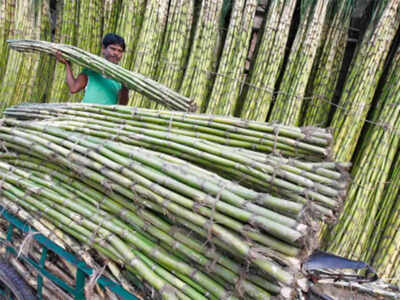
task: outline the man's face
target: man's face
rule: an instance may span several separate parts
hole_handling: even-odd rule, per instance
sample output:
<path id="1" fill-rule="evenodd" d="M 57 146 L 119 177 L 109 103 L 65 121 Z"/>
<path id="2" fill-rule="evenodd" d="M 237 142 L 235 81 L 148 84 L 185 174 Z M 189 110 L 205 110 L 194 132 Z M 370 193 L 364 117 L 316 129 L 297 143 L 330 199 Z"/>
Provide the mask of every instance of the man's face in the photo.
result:
<path id="1" fill-rule="evenodd" d="M 118 64 L 120 61 L 124 52 L 123 49 L 120 45 L 116 44 L 111 44 L 106 47 L 102 46 L 102 52 L 104 56 L 104 58 L 113 63 Z"/>

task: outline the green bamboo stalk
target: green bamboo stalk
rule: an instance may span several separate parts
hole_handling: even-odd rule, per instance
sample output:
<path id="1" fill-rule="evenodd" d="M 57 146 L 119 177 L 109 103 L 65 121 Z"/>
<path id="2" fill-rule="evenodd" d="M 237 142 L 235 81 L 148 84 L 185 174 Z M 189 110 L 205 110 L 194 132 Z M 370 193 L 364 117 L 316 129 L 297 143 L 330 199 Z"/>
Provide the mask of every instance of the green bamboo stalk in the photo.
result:
<path id="1" fill-rule="evenodd" d="M 57 220 L 63 224 L 75 229 L 83 235 L 84 231 L 78 220 L 79 216 L 70 212 L 68 216 L 53 209 L 40 201 L 7 183 L 5 186 L 13 192 L 3 191 L 4 195 L 12 201 L 24 207 L 29 210 L 32 209 L 32 205 L 37 209 L 42 210 L 46 212 L 45 216 L 50 220 L 53 218 Z M 144 264 L 141 260 L 130 251 L 128 247 L 121 239 L 116 236 L 111 235 L 106 230 L 97 228 L 102 235 L 107 237 L 107 242 L 111 243 L 118 251 L 125 261 L 129 263 L 133 267 L 148 281 L 158 290 L 160 291 L 164 288 L 163 292 L 161 293 L 164 299 L 176 299 L 174 294 L 165 289 L 165 281 Z M 88 231 L 87 239 L 93 239 L 93 231 Z M 20 199 L 26 200 L 24 202 Z M 99 237 L 101 241 L 103 238 Z"/>
<path id="2" fill-rule="evenodd" d="M 211 225 L 211 229 L 226 242 L 233 245 L 242 253 L 245 253 L 250 250 L 238 240 L 232 235 L 221 228 L 217 225 Z M 271 270 L 269 266 L 270 264 L 262 258 L 262 256 L 255 254 L 252 261 L 261 268 L 268 272 L 274 271 L 272 272 L 286 283 L 289 282 L 288 279 L 291 280 L 285 273 L 281 271 L 277 272 L 272 270 L 276 270 L 276 266 Z M 174 213 L 184 213 L 184 216 L 194 218 L 195 222 L 199 225 L 203 224 L 207 220 L 203 220 L 197 216 L 196 216 L 187 212 L 183 212 L 181 208 L 179 209 L 172 204 L 173 203 L 168 203 L 166 207 L 169 209 L 173 209 Z M 73 157 L 77 157 L 74 154 Z M 161 203 L 165 203 L 163 200 Z"/>
<path id="3" fill-rule="evenodd" d="M 121 11 L 123 12 L 124 11 L 123 2 L 122 0 L 104 0 L 104 6 L 103 23 L 102 34 L 103 36 L 108 33 L 117 32 L 117 29 L 118 23 L 121 18 L 125 18 L 125 17 Z"/>
<path id="4" fill-rule="evenodd" d="M 154 129 L 158 131 L 171 132 L 181 135 L 200 137 L 217 143 L 254 149 L 257 149 L 269 152 L 283 152 L 290 156 L 299 155 L 301 152 L 310 157 L 322 155 L 327 155 L 329 151 L 326 146 L 319 146 L 320 143 L 326 144 L 328 140 L 313 139 L 302 133 L 297 134 L 281 128 L 273 126 L 267 129 L 271 134 L 242 128 L 238 126 L 225 125 L 210 121 L 202 121 L 188 120 L 188 124 L 185 122 L 164 118 L 141 116 L 136 113 L 128 115 L 100 110 L 86 106 L 84 112 L 79 110 L 78 112 L 54 108 L 47 106 L 42 110 L 38 107 L 27 106 L 7 109 L 6 114 L 10 116 L 18 116 L 18 112 L 28 111 L 31 113 L 38 109 L 41 114 L 46 115 L 47 111 L 54 112 L 56 116 L 70 115 L 82 117 L 81 119 L 74 117 L 77 120 L 84 120 L 85 123 L 97 125 L 97 124 L 109 127 L 113 127 L 115 123 L 126 124 L 123 129 L 129 131 L 135 131 L 142 134 L 148 131 L 142 128 Z M 109 122 L 108 124 L 101 121 L 93 121 L 94 119 Z M 105 130 L 114 131 L 116 129 L 111 129 L 104 128 Z"/>
<path id="5" fill-rule="evenodd" d="M 204 266 L 211 265 L 212 261 L 195 254 L 192 250 L 184 245 L 177 242 L 172 238 L 165 234 L 172 232 L 171 226 L 159 219 L 155 221 L 156 216 L 142 209 L 135 207 L 133 209 L 140 212 L 141 217 L 146 216 L 148 217 L 144 219 L 151 220 L 163 228 L 163 231 L 157 230 L 151 226 L 147 225 L 138 217 L 133 214 L 123 210 L 121 207 L 117 207 L 114 205 L 110 206 L 110 202 L 101 195 L 93 190 L 89 190 L 75 181 L 72 181 L 69 177 L 58 174 L 53 171 L 46 170 L 46 168 L 41 167 L 40 170 L 45 173 L 55 175 L 59 179 L 63 180 L 68 183 L 74 185 L 78 194 L 86 198 L 86 195 L 90 194 L 96 198 L 98 202 L 92 201 L 93 205 L 97 205 L 101 202 L 101 207 L 106 209 L 115 215 L 120 215 L 122 219 L 129 223 L 135 220 L 134 223 L 135 224 L 150 234 L 160 239 L 168 245 L 182 254 L 189 257 L 195 262 Z M 243 281 L 245 290 L 256 298 L 265 299 L 270 296 L 264 292 L 246 280 Z M 220 267 L 215 272 L 223 277 L 231 283 L 235 283 L 239 278 L 233 273 Z M 223 261 L 225 265 L 228 265 L 232 271 L 236 271 L 236 275 L 240 271 L 239 266 L 236 266 L 229 261 L 224 260 L 223 256 L 215 251 L 208 254 L 219 261 Z M 42 180 L 38 180 L 33 177 L 32 180 L 39 184 L 55 189 L 54 182 L 50 183 L 47 183 Z M 180 236 L 181 239 L 193 246 L 193 240 L 188 240 L 184 235 L 174 234 L 173 237 Z M 201 254 L 204 250 L 204 246 L 199 243 L 195 244 L 195 247 Z M 35 176 L 41 177 L 44 179 L 48 179 L 48 175 L 40 175 L 44 173 L 35 173 Z M 61 193 L 65 196 L 74 197 L 61 189 Z M 35 168 L 37 165 L 31 163 L 31 167 Z M 80 193 L 79 190 L 84 190 L 86 193 Z M 24 177 L 31 177 L 25 174 Z M 206 257 L 208 252 L 205 251 Z"/>
<path id="6" fill-rule="evenodd" d="M 273 185 L 287 189 L 300 194 L 308 193 L 308 195 L 324 203 L 330 207 L 334 207 L 338 205 L 337 199 L 331 199 L 328 197 L 341 197 L 341 191 L 344 187 L 340 188 L 336 190 L 322 184 L 318 184 L 304 177 L 285 171 L 281 167 L 277 169 L 273 166 L 260 164 L 244 157 L 231 152 L 226 151 L 226 149 L 219 149 L 214 145 L 205 144 L 195 140 L 173 136 L 170 133 L 167 138 L 174 142 L 172 142 L 151 138 L 151 141 L 161 145 L 163 144 L 169 148 L 173 148 L 199 156 L 202 156 L 226 167 L 232 167 L 239 170 L 252 177 L 249 179 L 254 182 L 251 178 L 265 180 Z M 140 136 L 140 140 L 148 140 L 150 139 Z M 308 190 L 316 188 L 316 192 Z M 10 119 L 5 122 L 12 122 Z M 25 127 L 30 125 L 22 124 Z M 131 138 L 135 135 L 131 134 Z M 198 149 L 192 148 L 193 146 Z"/>
<path id="7" fill-rule="evenodd" d="M 21 99 L 21 95 L 25 92 L 27 80 L 29 77 L 29 71 L 32 61 L 31 57 L 22 64 L 22 55 L 15 53 L 10 53 L 8 57 L 8 61 L 3 78 L 0 90 L 0 95 L 2 99 L 6 99 L 1 103 L 0 111 L 9 106 L 18 103 L 24 102 L 27 99 Z M 8 38 L 16 38 L 31 37 L 35 33 L 34 16 L 31 12 L 35 10 L 34 5 L 36 4 L 31 0 L 25 1 L 19 0 L 16 1 L 14 11 L 15 15 L 14 19 L 15 21 L 12 25 L 11 32 L 13 33 Z"/>
<path id="8" fill-rule="evenodd" d="M 316 156 L 321 155 L 327 155 L 329 148 L 313 144 L 299 135 L 302 140 L 286 137 L 276 129 L 276 133 L 264 133 L 232 126 L 220 126 L 216 123 L 197 121 L 191 122 L 193 124 L 187 124 L 177 120 L 172 121 L 162 118 L 140 116 L 136 114 L 131 117 L 123 114 L 104 111 L 100 111 L 87 107 L 87 112 L 78 112 L 46 108 L 60 115 L 71 115 L 83 117 L 74 119 L 96 124 L 105 125 L 112 128 L 114 123 L 125 124 L 124 130 L 131 130 L 139 133 L 145 132 L 144 128 L 201 138 L 221 144 L 267 152 L 273 152 L 285 154 L 288 156 L 301 155 L 301 154 L 308 155 L 307 151 L 314 152 Z M 12 108 L 7 110 L 6 114 L 12 116 L 12 113 L 23 112 L 18 108 L 16 109 Z M 111 123 L 95 122 L 94 119 L 103 120 Z M 28 107 L 31 113 L 36 108 Z M 210 128 L 213 124 L 216 128 Z M 41 112 L 44 116 L 46 112 Z M 207 123 L 210 125 L 206 128 Z"/>
<path id="9" fill-rule="evenodd" d="M 249 212 L 235 207 L 221 201 L 217 201 L 198 191 L 182 184 L 157 172 L 142 167 L 138 164 L 120 157 L 114 153 L 108 151 L 101 146 L 83 141 L 81 137 L 76 138 L 68 134 L 64 134 L 59 131 L 41 128 L 44 131 L 70 140 L 76 145 L 82 145 L 96 150 L 105 157 L 102 158 L 97 155 L 88 154 L 89 156 L 100 163 L 104 163 L 116 171 L 118 171 L 122 165 L 136 172 L 135 174 L 123 169 L 122 173 L 138 183 L 152 189 L 172 201 L 176 201 L 188 208 L 193 208 L 194 202 L 188 199 L 198 199 L 200 205 L 204 203 L 215 207 L 217 210 L 243 221 L 251 223 L 262 228 L 273 235 L 277 235 L 280 238 L 292 242 L 299 240 L 302 235 L 297 229 L 303 227 L 290 219 L 282 216 L 280 222 L 286 226 L 282 226 L 275 221 L 280 217 L 262 208 L 254 207 L 253 212 L 250 207 Z M 146 179 L 156 182 L 161 182 L 165 185 L 171 188 L 167 190 Z M 86 153 L 85 147 L 75 149 L 79 152 Z M 225 192 L 216 189 L 219 197 Z M 234 200 L 231 193 L 230 201 L 243 201 L 239 199 Z M 188 197 L 183 197 L 173 192 L 173 190 Z M 61 144 L 68 147 L 68 143 L 64 142 Z M 288 225 L 295 228 L 295 230 L 289 229 Z M 112 158 L 115 162 L 111 162 L 108 158 Z M 258 210 L 260 215 L 254 214 Z M 145 177 L 137 176 L 140 174 Z M 238 207 L 243 206 L 239 203 Z M 136 160 L 139 157 L 135 155 Z M 120 165 L 118 168 L 116 162 Z M 62 142 L 58 139 L 59 144 Z M 264 218 L 268 216 L 269 219 Z"/>
<path id="10" fill-rule="evenodd" d="M 96 176 L 101 177 L 97 180 L 100 184 L 96 184 L 92 181 L 83 180 L 83 179 L 72 172 L 66 170 L 52 164 L 46 163 L 41 160 L 34 159 L 25 155 L 18 155 L 19 159 L 23 160 L 23 163 L 13 160 L 13 164 L 25 167 L 32 168 L 32 164 L 27 164 L 27 162 L 32 161 L 36 169 L 43 173 L 49 173 L 54 174 L 54 171 L 49 172 L 46 168 L 40 166 L 45 165 L 49 168 L 54 169 L 55 171 L 64 173 L 71 178 L 82 180 L 87 184 L 108 195 L 110 191 L 101 184 L 107 181 L 105 177 Z M 292 247 L 272 238 L 266 237 L 254 232 L 249 231 L 246 234 L 251 238 L 278 251 L 290 256 L 299 256 L 299 249 Z M 114 186 L 110 183 L 106 184 L 115 191 L 112 195 L 112 198 L 128 209 L 139 213 L 136 206 L 133 208 L 127 201 L 120 197 L 117 198 L 116 190 L 129 199 L 134 199 L 139 197 L 133 193 L 127 190 L 119 189 Z M 88 194 L 98 198 L 101 203 L 102 201 L 100 196 L 93 195 L 93 191 L 88 192 L 86 186 L 78 185 L 72 181 L 65 181 L 76 188 L 76 190 L 81 190 Z M 152 222 L 153 224 L 166 232 L 171 231 L 163 226 L 159 227 L 160 225 L 159 221 L 155 221 L 153 217 L 148 218 L 148 214 L 141 213 L 141 217 L 145 217 L 147 221 Z M 153 210 L 163 212 L 162 206 L 148 206 Z M 234 227 L 238 231 L 247 231 L 238 224 Z M 147 200 L 143 199 L 138 200 L 140 203 L 145 204 Z M 90 171 L 90 170 L 81 168 L 81 172 Z M 0 159 L 7 159 L 7 155 L 3 155 Z M 220 220 L 228 224 L 224 218 Z M 12 155 L 11 159 L 15 159 L 17 157 Z M 124 218 L 124 213 L 121 213 L 122 218 Z M 185 245 L 189 242 L 185 239 Z M 112 209 L 112 207 L 107 206 L 108 209 Z M 193 244 L 188 246 L 193 248 Z M 198 250 L 198 246 L 194 248 Z M 113 210 L 115 214 L 117 211 Z M 225 266 L 230 267 L 225 264 Z"/>
<path id="11" fill-rule="evenodd" d="M 43 102 L 47 101 L 49 92 L 52 84 L 53 76 L 55 69 L 55 61 L 46 55 L 40 55 L 37 67 L 36 73 L 32 73 L 33 80 L 32 85 L 30 96 L 25 96 L 24 99 L 31 99 L 35 102 Z M 49 0 L 39 0 L 40 10 L 40 18 L 38 21 L 40 28 L 40 34 L 39 39 L 48 41 L 52 41 L 50 4 Z"/>
<path id="12" fill-rule="evenodd" d="M 110 107 L 98 105 L 71 104 L 49 105 L 48 104 L 43 106 L 36 104 L 33 106 L 26 105 L 17 107 L 20 109 L 29 109 L 29 111 L 38 110 L 42 113 L 57 111 L 67 114 L 69 110 L 84 111 L 91 112 L 102 115 L 107 115 L 130 120 L 149 121 L 158 124 L 163 124 L 168 125 L 172 123 L 173 127 L 192 128 L 204 132 L 215 134 L 218 132 L 213 129 L 220 129 L 224 131 L 221 135 L 225 135 L 231 133 L 240 133 L 265 139 L 268 139 L 262 133 L 270 133 L 279 137 L 283 136 L 310 143 L 322 146 L 328 146 L 331 141 L 331 134 L 329 130 L 321 128 L 305 128 L 281 125 L 262 122 L 258 122 L 229 117 L 214 115 L 197 114 L 183 113 L 175 111 L 157 111 L 145 109 L 131 108 L 123 106 Z M 96 116 L 90 115 L 91 119 Z M 211 130 L 207 127 L 213 128 Z"/>
<path id="13" fill-rule="evenodd" d="M 170 2 L 170 5 L 168 13 L 168 19 L 159 59 L 160 63 L 157 67 L 157 81 L 176 91 L 178 91 L 181 84 L 188 53 L 193 16 L 193 11 L 194 1 L 189 1 L 175 0 Z M 160 106 L 156 105 L 152 105 L 153 108 L 163 108 Z"/>
<path id="14" fill-rule="evenodd" d="M 69 210 L 70 208 L 77 213 L 91 220 L 91 221 L 82 220 L 81 224 L 91 230 L 97 231 L 101 234 L 106 237 L 108 233 L 105 230 L 109 230 L 118 234 L 131 243 L 152 257 L 165 263 L 171 268 L 179 272 L 186 272 L 186 276 L 192 274 L 193 270 L 182 262 L 177 261 L 173 262 L 174 259 L 171 255 L 169 258 L 167 253 L 160 252 L 161 249 L 155 250 L 156 249 L 151 250 L 150 247 L 157 247 L 149 241 L 145 241 L 144 237 L 140 238 L 137 233 L 130 230 L 120 222 L 116 220 L 111 220 L 109 216 L 104 212 L 93 206 L 92 209 L 88 206 L 83 207 L 80 200 L 76 198 L 74 200 L 66 198 L 58 198 L 57 194 L 45 188 L 43 188 L 34 193 L 41 196 L 41 200 L 43 204 L 50 205 L 65 215 L 75 219 L 80 218 Z M 206 275 L 198 272 L 194 277 L 198 282 L 218 296 L 222 295 L 223 291 L 207 279 Z M 32 190 L 35 186 L 30 184 L 26 181 L 8 176 L 7 181 L 17 185 L 26 190 Z"/>
<path id="15" fill-rule="evenodd" d="M 377 222 L 378 226 L 369 244 L 373 246 L 375 250 L 373 260 L 373 264 L 381 278 L 384 278 L 386 282 L 396 285 L 400 284 L 399 276 L 400 274 L 400 270 L 398 266 L 399 258 L 400 237 L 399 232 L 400 209 L 399 192 L 399 187 L 398 183 L 399 177 L 399 158 L 397 157 L 392 167 L 392 173 L 384 192 L 381 202 L 384 206 L 382 213 L 379 213 Z"/>

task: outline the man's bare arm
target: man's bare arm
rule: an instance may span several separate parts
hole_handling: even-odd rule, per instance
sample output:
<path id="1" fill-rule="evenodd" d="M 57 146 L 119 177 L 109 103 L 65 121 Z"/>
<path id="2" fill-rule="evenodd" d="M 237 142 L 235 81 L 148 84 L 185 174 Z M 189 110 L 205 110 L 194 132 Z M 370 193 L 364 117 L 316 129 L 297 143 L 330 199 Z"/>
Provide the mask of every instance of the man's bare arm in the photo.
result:
<path id="1" fill-rule="evenodd" d="M 72 70 L 70 64 L 67 60 L 63 58 L 61 53 L 57 52 L 56 56 L 57 60 L 58 61 L 64 64 L 66 68 L 66 81 L 70 91 L 72 94 L 80 91 L 86 87 L 88 80 L 88 78 L 86 74 L 79 74 L 77 78 L 74 78 Z"/>
<path id="2" fill-rule="evenodd" d="M 122 87 L 120 91 L 118 96 L 119 100 L 119 104 L 122 105 L 127 105 L 129 100 L 129 91 L 126 87 Z"/>

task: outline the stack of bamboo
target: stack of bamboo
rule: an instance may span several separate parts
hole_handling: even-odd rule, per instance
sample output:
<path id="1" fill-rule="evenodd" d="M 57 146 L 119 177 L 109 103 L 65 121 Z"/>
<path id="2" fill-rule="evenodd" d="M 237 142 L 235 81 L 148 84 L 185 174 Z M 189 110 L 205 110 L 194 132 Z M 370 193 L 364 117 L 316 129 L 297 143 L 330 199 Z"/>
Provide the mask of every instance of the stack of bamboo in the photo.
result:
<path id="1" fill-rule="evenodd" d="M 297 288 L 306 289 L 306 281 L 301 272 L 301 263 L 317 245 L 315 233 L 318 229 L 317 220 L 333 221 L 341 206 L 348 182 L 345 165 L 320 159 L 329 153 L 329 132 L 320 129 L 308 130 L 307 135 L 299 128 L 251 122 L 247 123 L 246 134 L 263 135 L 250 142 L 240 129 L 245 125 L 236 119 L 158 111 L 76 104 L 55 104 L 51 105 L 25 105 L 8 109 L 0 127 L 1 152 L 0 173 L 2 182 L 0 203 L 14 211 L 19 207 L 33 220 L 40 223 L 43 218 L 66 234 L 95 249 L 113 261 L 122 263 L 132 272 L 151 285 L 166 299 L 185 298 L 240 298 L 267 299 L 276 293 L 286 298 L 292 298 Z M 316 160 L 307 162 L 275 155 L 280 151 L 290 156 L 301 153 Z M 232 142 L 238 141 L 249 148 L 229 145 L 229 139 L 218 138 L 218 135 L 232 136 Z M 251 146 L 260 147 L 271 154 L 252 151 Z M 35 121 L 20 121 L 32 118 L 43 119 Z"/>

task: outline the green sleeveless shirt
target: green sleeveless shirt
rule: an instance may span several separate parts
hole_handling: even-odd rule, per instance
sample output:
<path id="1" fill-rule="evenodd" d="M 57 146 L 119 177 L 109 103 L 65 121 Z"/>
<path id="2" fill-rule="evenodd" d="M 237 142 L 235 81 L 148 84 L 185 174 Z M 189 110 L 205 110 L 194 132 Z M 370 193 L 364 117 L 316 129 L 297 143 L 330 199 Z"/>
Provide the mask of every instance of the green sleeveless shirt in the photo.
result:
<path id="1" fill-rule="evenodd" d="M 87 68 L 82 69 L 82 73 L 88 75 L 88 81 L 87 85 L 85 89 L 85 94 L 82 103 L 92 103 L 108 105 L 113 105 L 118 104 L 118 93 L 122 87 L 121 83 L 109 78 L 107 78 L 100 74 L 94 71 Z"/>

